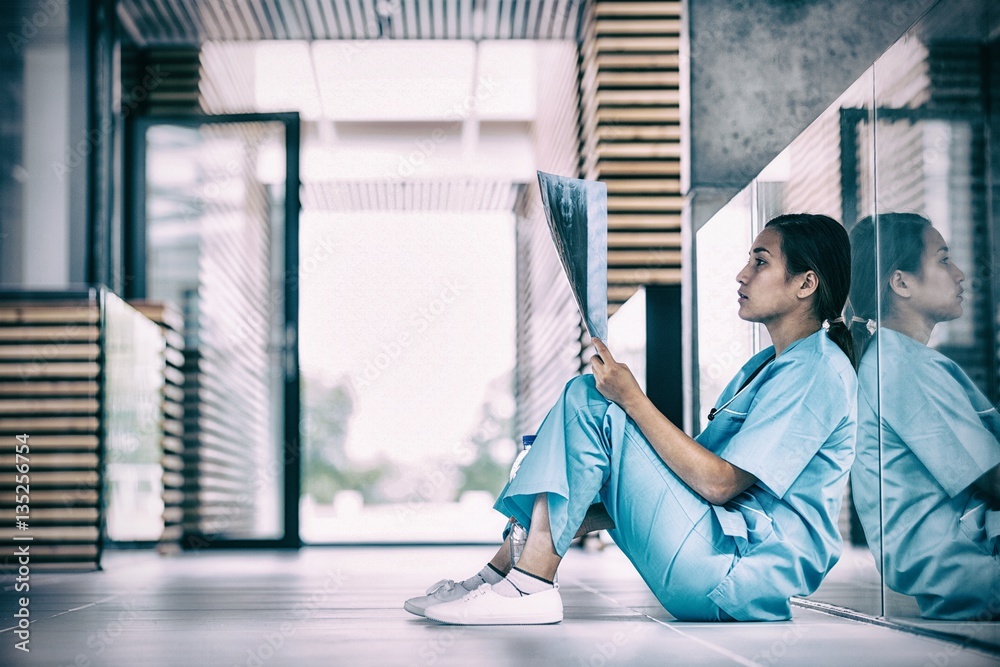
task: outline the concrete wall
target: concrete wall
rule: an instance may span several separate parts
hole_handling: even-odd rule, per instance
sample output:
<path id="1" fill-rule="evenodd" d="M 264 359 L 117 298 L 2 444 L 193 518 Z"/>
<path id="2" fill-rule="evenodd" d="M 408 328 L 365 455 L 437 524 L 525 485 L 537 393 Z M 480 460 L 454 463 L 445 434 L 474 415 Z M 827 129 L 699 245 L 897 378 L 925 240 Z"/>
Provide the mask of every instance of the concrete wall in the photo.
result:
<path id="1" fill-rule="evenodd" d="M 933 4 L 936 0 L 686 0 L 685 14 L 688 25 L 689 53 L 687 78 L 689 86 L 689 158 L 682 188 L 690 198 L 691 222 L 695 230 L 743 187 L 846 89 Z"/>

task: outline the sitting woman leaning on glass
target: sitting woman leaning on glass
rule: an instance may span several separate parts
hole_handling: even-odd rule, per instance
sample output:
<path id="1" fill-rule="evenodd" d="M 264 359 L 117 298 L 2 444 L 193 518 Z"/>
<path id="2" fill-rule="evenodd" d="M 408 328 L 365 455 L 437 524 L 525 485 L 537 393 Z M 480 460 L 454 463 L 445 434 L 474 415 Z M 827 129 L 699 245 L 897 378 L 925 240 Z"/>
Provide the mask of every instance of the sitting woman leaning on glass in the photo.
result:
<path id="1" fill-rule="evenodd" d="M 952 262 L 946 241 L 925 217 L 910 213 L 887 213 L 878 215 L 878 256 L 876 261 L 876 228 L 871 217 L 860 221 L 852 230 L 854 284 L 850 299 L 859 340 L 859 427 L 857 461 L 852 472 L 852 489 L 867 540 L 888 588 L 914 597 L 923 617 L 948 620 L 1000 618 L 1000 414 L 957 363 L 927 345 L 937 324 L 959 318 L 963 312 L 964 273 Z M 863 324 L 881 315 L 878 331 L 871 339 Z"/>
<path id="2" fill-rule="evenodd" d="M 483 570 L 462 582 L 446 581 L 403 605 L 407 610 L 440 622 L 472 625 L 557 623 L 563 619 L 563 607 L 554 574 L 594 499 L 600 499 L 615 527 L 609 532 L 664 607 L 678 619 L 699 621 L 784 620 L 791 616 L 789 597 L 814 592 L 841 552 L 838 517 L 847 474 L 854 457 L 856 390 L 852 342 L 841 315 L 849 290 L 851 261 L 848 235 L 840 224 L 823 215 L 794 214 L 772 219 L 754 241 L 747 262 L 736 277 L 739 317 L 765 325 L 774 345 L 751 357 L 718 398 L 709 426 L 693 440 L 654 407 L 625 365 L 617 363 L 602 341 L 597 340 L 592 374 L 572 379 L 544 420 L 514 479 L 503 490 L 494 507 L 529 528 L 523 555 L 512 568 L 506 541 Z"/>

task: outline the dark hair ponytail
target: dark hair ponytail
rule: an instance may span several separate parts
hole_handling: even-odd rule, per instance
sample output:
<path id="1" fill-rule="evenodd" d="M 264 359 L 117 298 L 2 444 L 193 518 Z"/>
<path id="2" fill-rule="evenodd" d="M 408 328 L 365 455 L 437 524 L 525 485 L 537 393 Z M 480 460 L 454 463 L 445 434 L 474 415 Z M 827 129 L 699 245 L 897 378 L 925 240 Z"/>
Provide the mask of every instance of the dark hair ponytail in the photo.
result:
<path id="1" fill-rule="evenodd" d="M 866 217 L 859 221 L 850 232 L 853 280 L 850 291 L 849 310 L 852 317 L 851 331 L 853 335 L 859 363 L 872 337 L 867 322 L 876 321 L 890 313 L 891 305 L 889 282 L 892 275 L 898 270 L 919 274 L 924 247 L 923 233 L 932 225 L 927 218 L 913 213 L 898 213 L 890 212 Z"/>
<path id="2" fill-rule="evenodd" d="M 818 276 L 819 283 L 813 303 L 813 313 L 820 321 L 829 323 L 828 336 L 841 348 L 852 364 L 856 364 L 855 348 L 851 334 L 842 317 L 851 284 L 851 244 L 847 232 L 841 224 L 826 215 L 798 213 L 778 216 L 767 223 L 765 227 L 775 229 L 781 235 L 781 247 L 786 263 L 786 270 L 789 275 L 796 275 L 811 270 Z"/>

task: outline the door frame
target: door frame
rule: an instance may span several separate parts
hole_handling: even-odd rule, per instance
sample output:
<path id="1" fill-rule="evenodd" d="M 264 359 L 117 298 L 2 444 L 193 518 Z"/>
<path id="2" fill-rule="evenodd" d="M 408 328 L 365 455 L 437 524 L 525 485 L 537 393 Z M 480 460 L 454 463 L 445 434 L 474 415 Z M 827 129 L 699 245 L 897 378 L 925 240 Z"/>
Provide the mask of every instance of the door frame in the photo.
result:
<path id="1" fill-rule="evenodd" d="M 271 122 L 284 124 L 286 167 L 284 213 L 284 318 L 283 365 L 285 369 L 283 388 L 283 419 L 281 455 L 283 475 L 282 502 L 283 536 L 273 539 L 231 539 L 184 535 L 184 548 L 275 548 L 296 549 L 301 548 L 299 508 L 301 487 L 300 400 L 300 379 L 298 333 L 299 288 L 298 281 L 300 194 L 300 152 L 301 120 L 297 112 L 209 115 L 155 116 L 131 116 L 126 119 L 124 145 L 124 246 L 123 259 L 125 276 L 124 295 L 126 299 L 143 299 L 147 294 L 146 255 L 146 133 L 152 126 L 167 125 L 196 128 L 206 125 Z"/>

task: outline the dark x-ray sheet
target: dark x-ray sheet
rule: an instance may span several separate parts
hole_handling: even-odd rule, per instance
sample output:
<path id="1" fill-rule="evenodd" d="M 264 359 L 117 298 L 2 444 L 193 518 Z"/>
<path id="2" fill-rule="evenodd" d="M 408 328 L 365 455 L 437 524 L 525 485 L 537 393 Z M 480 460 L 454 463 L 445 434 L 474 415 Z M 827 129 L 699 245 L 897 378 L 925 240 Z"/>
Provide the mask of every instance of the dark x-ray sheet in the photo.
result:
<path id="1" fill-rule="evenodd" d="M 591 336 L 607 341 L 607 189 L 604 183 L 557 176 L 539 171 L 538 176 L 544 212 L 559 256 Z"/>

